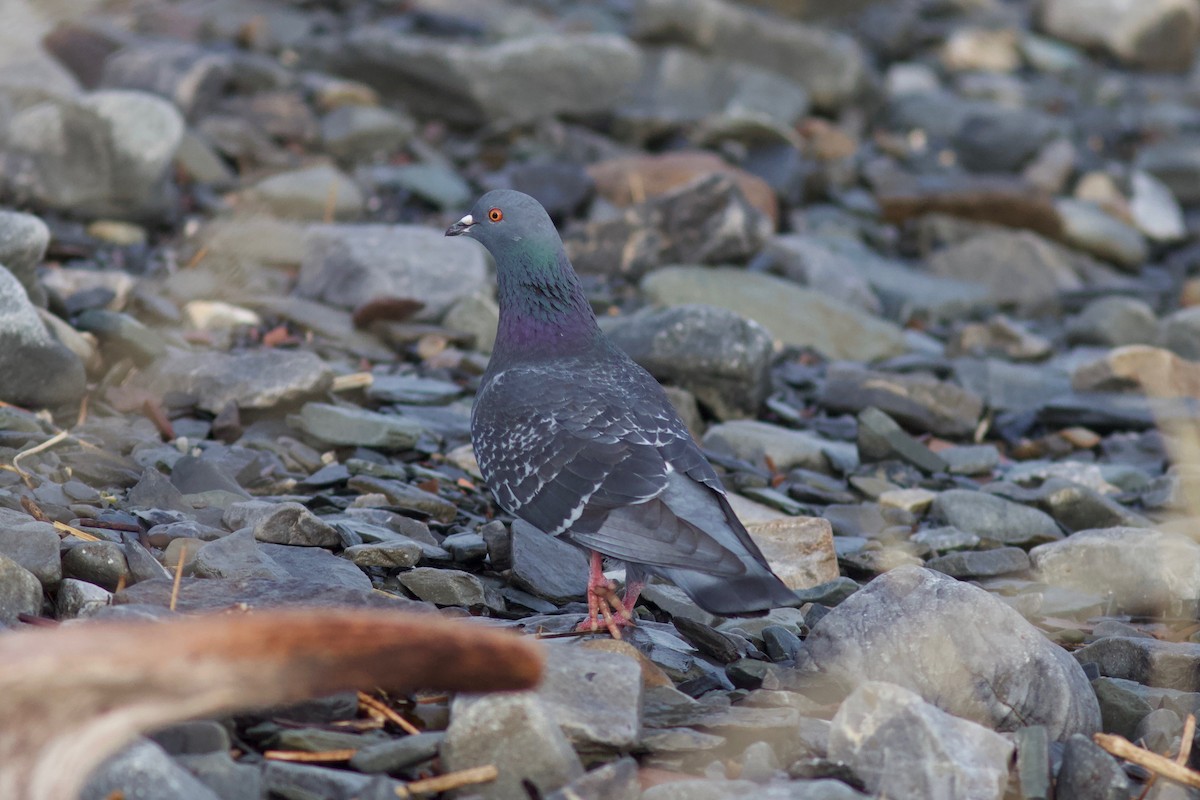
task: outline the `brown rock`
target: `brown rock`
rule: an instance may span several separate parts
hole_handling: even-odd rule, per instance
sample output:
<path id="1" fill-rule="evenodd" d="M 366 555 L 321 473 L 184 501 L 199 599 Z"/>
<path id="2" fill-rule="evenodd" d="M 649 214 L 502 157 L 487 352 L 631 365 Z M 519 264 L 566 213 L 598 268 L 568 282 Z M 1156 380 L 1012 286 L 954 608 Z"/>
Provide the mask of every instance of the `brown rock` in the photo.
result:
<path id="1" fill-rule="evenodd" d="M 597 193 L 612 204 L 623 208 L 660 196 L 703 176 L 721 174 L 732 176 L 748 201 L 771 219 L 773 228 L 777 228 L 779 214 L 777 200 L 770 186 L 762 179 L 728 163 L 714 154 L 701 151 L 679 151 L 657 155 L 636 155 L 606 160 L 589 166 L 586 170 L 595 183 Z"/>
<path id="2" fill-rule="evenodd" d="M 583 642 L 580 646 L 590 650 L 613 653 L 630 657 L 636 660 L 641 668 L 642 683 L 646 688 L 664 686 L 674 688 L 674 683 L 665 671 L 648 658 L 634 646 L 625 641 L 606 638 L 599 638 Z"/>
<path id="3" fill-rule="evenodd" d="M 772 568 L 790 589 L 805 589 L 834 580 L 840 575 L 832 537 L 832 526 L 827 520 L 816 517 L 786 517 L 779 519 L 747 524 L 747 530 L 768 560 Z"/>
<path id="4" fill-rule="evenodd" d="M 899 224 L 928 213 L 942 213 L 979 222 L 987 222 L 1031 230 L 1053 238 L 1060 237 L 1062 230 L 1061 221 L 1050 196 L 1018 179 L 998 176 L 926 176 L 916 180 L 888 181 L 875 192 L 886 222 Z"/>
<path id="5" fill-rule="evenodd" d="M 1144 345 L 1132 345 L 1114 349 L 1099 360 L 1081 366 L 1072 374 L 1072 387 L 1079 391 L 1090 391 L 1135 388 L 1152 397 L 1200 397 L 1200 363 L 1184 359 L 1168 350 Z"/>

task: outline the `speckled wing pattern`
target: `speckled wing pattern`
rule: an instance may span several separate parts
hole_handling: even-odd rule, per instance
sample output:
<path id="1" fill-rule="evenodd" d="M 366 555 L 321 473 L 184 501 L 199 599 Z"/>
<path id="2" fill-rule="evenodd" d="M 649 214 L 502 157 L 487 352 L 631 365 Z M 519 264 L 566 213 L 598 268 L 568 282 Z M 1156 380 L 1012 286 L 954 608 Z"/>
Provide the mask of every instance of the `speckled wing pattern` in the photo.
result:
<path id="1" fill-rule="evenodd" d="M 718 541 L 731 535 L 762 559 L 735 518 L 736 529 L 717 532 L 717 537 L 680 519 L 663 499 L 674 481 L 698 482 L 725 508 L 721 483 L 653 377 L 625 357 L 617 356 L 598 363 L 580 356 L 512 366 L 489 377 L 477 396 L 472 424 L 475 453 L 484 476 L 502 508 L 548 533 L 611 556 L 636 563 L 725 574 L 743 573 L 742 559 Z"/>

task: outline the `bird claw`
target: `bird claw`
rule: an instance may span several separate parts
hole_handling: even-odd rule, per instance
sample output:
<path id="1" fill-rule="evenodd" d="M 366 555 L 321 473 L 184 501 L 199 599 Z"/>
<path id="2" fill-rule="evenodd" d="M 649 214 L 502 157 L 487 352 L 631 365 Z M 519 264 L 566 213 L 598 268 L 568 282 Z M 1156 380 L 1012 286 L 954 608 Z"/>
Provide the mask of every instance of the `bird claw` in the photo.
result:
<path id="1" fill-rule="evenodd" d="M 599 553 L 592 552 L 590 559 L 590 571 L 587 589 L 588 616 L 575 630 L 582 632 L 599 632 L 602 624 L 614 639 L 621 640 L 620 628 L 632 626 L 636 623 L 632 608 L 643 585 L 639 582 L 626 588 L 626 602 L 617 596 L 615 583 L 604 578 L 602 571 L 602 560 Z"/>

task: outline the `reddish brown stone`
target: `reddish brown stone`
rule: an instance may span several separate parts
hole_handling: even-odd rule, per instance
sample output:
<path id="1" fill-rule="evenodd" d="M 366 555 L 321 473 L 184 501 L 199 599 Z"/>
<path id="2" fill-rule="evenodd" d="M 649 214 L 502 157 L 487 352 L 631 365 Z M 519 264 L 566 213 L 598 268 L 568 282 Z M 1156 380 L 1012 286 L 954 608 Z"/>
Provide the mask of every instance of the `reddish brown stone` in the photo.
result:
<path id="1" fill-rule="evenodd" d="M 778 227 L 778 202 L 770 186 L 762 179 L 726 162 L 714 154 L 702 151 L 679 151 L 657 155 L 638 155 L 611 159 L 588 166 L 588 173 L 595 183 L 597 193 L 612 204 L 623 208 L 660 196 L 704 176 L 715 174 L 723 174 L 732 176 L 748 202 L 770 218 L 774 229 Z"/>

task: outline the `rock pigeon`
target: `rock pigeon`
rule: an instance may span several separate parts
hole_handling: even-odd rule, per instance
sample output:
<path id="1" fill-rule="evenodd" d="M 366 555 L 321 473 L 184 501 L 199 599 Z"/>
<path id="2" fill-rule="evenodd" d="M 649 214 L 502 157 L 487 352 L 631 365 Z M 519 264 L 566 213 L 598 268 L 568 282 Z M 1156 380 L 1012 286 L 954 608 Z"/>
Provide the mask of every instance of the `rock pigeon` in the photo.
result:
<path id="1" fill-rule="evenodd" d="M 535 199 L 517 191 L 501 190 L 484 194 L 469 213 L 447 230 L 446 236 L 466 236 L 481 243 L 496 261 L 500 315 L 495 345 L 474 404 L 470 429 L 480 470 L 500 507 L 542 531 L 589 551 L 588 616 L 580 629 L 598 631 L 602 623 L 619 639 L 619 628 L 633 623 L 633 607 L 647 577 L 657 575 L 675 584 L 703 609 L 720 615 L 747 614 L 798 604 L 796 595 L 777 577 L 733 511 L 717 476 L 656 380 L 603 334 L 549 215 Z M 622 600 L 602 574 L 602 556 L 626 563 L 626 591 Z"/>

